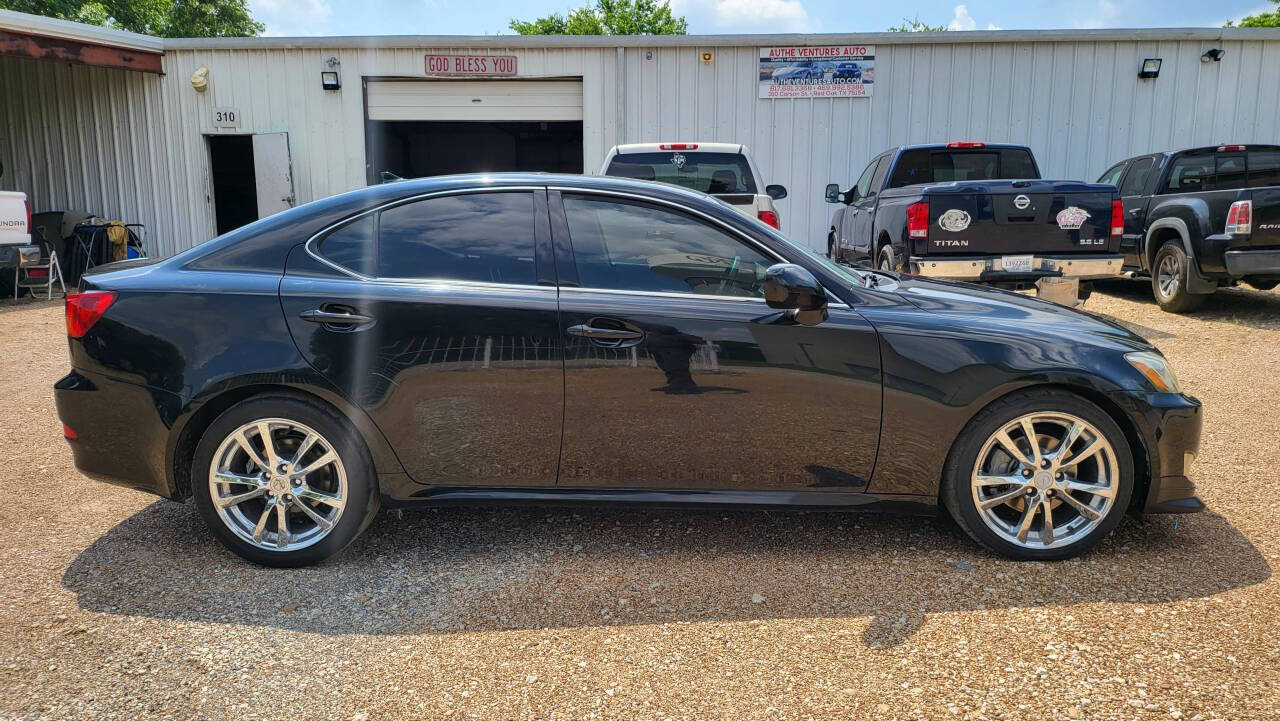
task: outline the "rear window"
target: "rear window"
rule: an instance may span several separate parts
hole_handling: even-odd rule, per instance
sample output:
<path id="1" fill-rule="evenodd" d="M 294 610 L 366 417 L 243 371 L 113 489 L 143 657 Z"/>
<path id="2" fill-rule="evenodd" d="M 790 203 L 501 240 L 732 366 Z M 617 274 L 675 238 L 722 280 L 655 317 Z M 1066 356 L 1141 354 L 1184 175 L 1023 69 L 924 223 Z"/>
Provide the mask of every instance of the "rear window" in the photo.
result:
<path id="1" fill-rule="evenodd" d="M 1254 187 L 1260 187 L 1280 185 L 1280 151 L 1251 151 L 1248 155 L 1248 164 L 1249 186 Z"/>
<path id="2" fill-rule="evenodd" d="M 903 151 L 898 160 L 889 187 L 894 188 L 923 183 L 960 181 L 1034 179 L 1039 177 L 1030 152 L 1024 149 L 978 149 L 974 150 L 919 149 Z"/>
<path id="3" fill-rule="evenodd" d="M 733 153 L 682 151 L 664 151 L 658 152 L 623 154 L 615 155 L 604 173 L 609 176 L 658 181 L 711 194 L 756 194 L 757 190 L 752 173 L 744 155 Z"/>

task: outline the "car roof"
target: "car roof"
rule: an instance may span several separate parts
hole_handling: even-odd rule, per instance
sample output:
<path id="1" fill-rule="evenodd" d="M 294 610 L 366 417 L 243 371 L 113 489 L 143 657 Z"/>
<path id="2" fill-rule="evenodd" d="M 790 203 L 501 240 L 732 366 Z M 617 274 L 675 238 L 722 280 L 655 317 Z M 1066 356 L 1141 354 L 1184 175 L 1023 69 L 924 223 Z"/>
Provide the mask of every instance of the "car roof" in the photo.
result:
<path id="1" fill-rule="evenodd" d="M 639 143 L 616 145 L 614 151 L 618 154 L 625 154 L 659 152 L 666 152 L 661 145 L 685 145 L 686 149 L 681 149 L 680 152 L 691 153 L 702 152 L 743 153 L 744 145 L 735 143 L 688 141 L 670 141 L 668 142 Z M 694 145 L 697 149 L 689 149 Z"/>
<path id="2" fill-rule="evenodd" d="M 971 150 L 980 151 L 986 149 L 1010 149 L 1029 150 L 1028 146 L 1015 144 L 1001 143 L 983 143 L 982 147 L 949 148 L 956 150 Z M 942 143 L 937 143 L 919 144 L 899 146 L 899 150 L 942 150 L 949 149 L 946 141 Z M 961 142 L 959 141 L 947 141 L 949 142 Z"/>

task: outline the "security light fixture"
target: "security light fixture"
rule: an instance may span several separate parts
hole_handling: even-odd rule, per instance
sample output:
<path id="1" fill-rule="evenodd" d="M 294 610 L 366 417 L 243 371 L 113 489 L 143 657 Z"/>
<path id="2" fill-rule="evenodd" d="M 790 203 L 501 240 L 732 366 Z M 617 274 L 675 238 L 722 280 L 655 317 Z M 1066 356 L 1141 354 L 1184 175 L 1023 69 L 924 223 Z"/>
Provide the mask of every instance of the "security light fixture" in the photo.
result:
<path id="1" fill-rule="evenodd" d="M 1153 79 L 1158 77 L 1162 62 L 1162 58 L 1148 58 L 1143 61 L 1138 77 L 1144 79 Z"/>
<path id="2" fill-rule="evenodd" d="M 337 90 L 341 88 L 339 74 L 336 70 L 334 71 L 322 71 L 321 75 L 322 79 L 322 85 L 324 90 Z"/>
<path id="3" fill-rule="evenodd" d="M 1220 48 L 1214 48 L 1205 52 L 1201 57 L 1201 63 L 1219 62 L 1225 54 L 1225 51 Z"/>

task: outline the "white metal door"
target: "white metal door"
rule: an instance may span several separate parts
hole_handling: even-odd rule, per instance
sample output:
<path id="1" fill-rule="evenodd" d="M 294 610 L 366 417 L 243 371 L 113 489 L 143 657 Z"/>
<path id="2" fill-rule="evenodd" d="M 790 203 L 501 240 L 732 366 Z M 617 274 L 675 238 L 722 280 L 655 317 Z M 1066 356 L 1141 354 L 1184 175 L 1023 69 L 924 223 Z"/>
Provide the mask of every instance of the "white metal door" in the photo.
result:
<path id="1" fill-rule="evenodd" d="M 571 121 L 583 119 L 582 82 L 578 80 L 396 81 L 371 81 L 367 82 L 367 111 L 369 120 L 394 121 Z"/>
<path id="2" fill-rule="evenodd" d="M 293 207 L 295 200 L 291 170 L 291 165 L 287 133 L 266 133 L 252 136 L 257 200 L 259 218 L 263 218 Z"/>

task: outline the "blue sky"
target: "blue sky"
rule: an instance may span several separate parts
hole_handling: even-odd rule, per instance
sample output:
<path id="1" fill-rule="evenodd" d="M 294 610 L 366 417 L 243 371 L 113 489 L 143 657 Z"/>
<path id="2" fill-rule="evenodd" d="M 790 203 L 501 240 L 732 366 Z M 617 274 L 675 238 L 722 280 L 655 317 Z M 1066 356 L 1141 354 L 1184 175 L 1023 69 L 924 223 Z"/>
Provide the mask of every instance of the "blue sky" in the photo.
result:
<path id="1" fill-rule="evenodd" d="M 1262 0 L 991 0 L 921 0 L 914 2 L 881 2 L 869 0 L 670 0 L 672 7 L 688 19 L 691 34 L 783 32 L 847 32 L 882 31 L 906 18 L 915 17 L 930 24 L 948 24 L 954 29 L 991 29 L 1221 26 L 1224 22 L 1276 6 Z M 266 24 L 268 35 L 482 34 L 505 34 L 511 17 L 526 19 L 587 4 L 592 0 L 248 0 L 255 16 Z"/>

